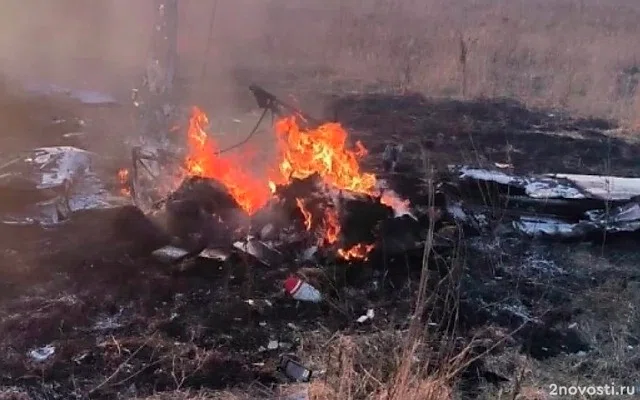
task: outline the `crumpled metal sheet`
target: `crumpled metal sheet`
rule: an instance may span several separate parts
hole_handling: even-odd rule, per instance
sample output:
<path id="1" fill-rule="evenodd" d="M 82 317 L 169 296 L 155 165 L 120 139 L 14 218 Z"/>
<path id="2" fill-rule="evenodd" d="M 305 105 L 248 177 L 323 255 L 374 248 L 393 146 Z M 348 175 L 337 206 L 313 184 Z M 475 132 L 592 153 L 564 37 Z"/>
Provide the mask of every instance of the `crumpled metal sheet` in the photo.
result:
<path id="1" fill-rule="evenodd" d="M 277 250 L 266 243 L 252 237 L 249 237 L 245 240 L 237 241 L 233 243 L 233 247 L 237 250 L 239 250 L 253 257 L 265 265 L 268 266 L 278 265 L 283 259 L 282 253 Z"/>
<path id="2" fill-rule="evenodd" d="M 584 192 L 595 198 L 610 200 L 627 200 L 640 195 L 640 178 L 619 177 L 596 175 L 562 174 L 549 174 L 548 176 L 554 179 L 567 181 Z"/>
<path id="3" fill-rule="evenodd" d="M 590 196 L 584 193 L 577 187 L 569 183 L 565 183 L 558 179 L 546 176 L 520 176 L 508 174 L 502 171 L 497 171 L 463 166 L 451 168 L 459 173 L 459 179 L 464 180 L 468 180 L 492 182 L 517 188 L 523 189 L 527 196 L 538 199 L 551 199 L 555 198 L 572 199 L 582 199 Z"/>
<path id="4" fill-rule="evenodd" d="M 70 146 L 53 146 L 33 149 L 10 159 L 0 166 L 0 189 L 4 194 L 5 199 L 12 198 L 14 204 L 5 209 L 0 217 L 0 221 L 11 224 L 32 224 L 53 225 L 65 221 L 74 211 L 114 207 L 125 204 L 126 200 L 109 192 L 93 169 L 97 154 Z"/>
<path id="5" fill-rule="evenodd" d="M 593 233 L 602 232 L 613 233 L 634 232 L 640 229 L 640 178 L 632 178 L 595 175 L 550 174 L 522 176 L 487 169 L 455 166 L 449 169 L 457 173 L 459 181 L 492 182 L 507 188 L 503 195 L 508 200 L 502 204 L 503 210 L 496 210 L 488 205 L 477 204 L 477 197 L 473 200 L 463 198 L 448 205 L 448 212 L 453 219 L 480 231 L 491 224 L 487 222 L 491 215 L 503 214 L 505 225 L 525 235 L 566 238 L 581 238 Z M 553 211 L 552 213 L 537 213 L 529 207 L 514 207 L 511 203 L 545 206 Z M 478 185 L 478 190 L 483 190 L 482 185 Z"/>
<path id="6" fill-rule="evenodd" d="M 162 262 L 171 263 L 181 259 L 187 255 L 188 251 L 179 247 L 168 245 L 152 251 L 152 256 Z M 229 258 L 229 254 L 221 249 L 207 248 L 198 254 L 197 257 L 223 262 Z"/>

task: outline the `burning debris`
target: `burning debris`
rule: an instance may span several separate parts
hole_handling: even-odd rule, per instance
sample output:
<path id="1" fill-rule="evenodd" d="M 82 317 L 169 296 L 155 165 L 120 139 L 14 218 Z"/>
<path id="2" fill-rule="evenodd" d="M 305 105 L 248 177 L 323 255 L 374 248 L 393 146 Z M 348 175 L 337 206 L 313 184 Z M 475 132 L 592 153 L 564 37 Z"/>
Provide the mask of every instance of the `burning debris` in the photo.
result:
<path id="1" fill-rule="evenodd" d="M 262 89 L 252 87 L 259 103 L 279 115 L 274 125 L 278 149 L 278 162 L 261 176 L 245 167 L 247 163 L 238 155 L 224 152 L 208 134 L 208 116 L 195 106 L 188 123 L 185 153 L 170 155 L 134 150 L 134 172 L 130 180 L 132 195 L 140 205 L 152 203 L 152 214 L 162 213 L 166 222 L 164 228 L 182 244 L 190 255 L 197 255 L 207 248 L 232 248 L 249 254 L 269 265 L 284 252 L 277 248 L 289 243 L 298 242 L 304 249 L 317 248 L 324 255 L 350 262 L 367 260 L 378 244 L 377 229 L 383 220 L 409 214 L 409 204 L 392 191 L 384 189 L 384 184 L 374 174 L 361 171 L 360 160 L 368 153 L 361 142 L 349 147 L 347 133 L 339 123 L 311 125 L 301 112 L 282 116 L 282 103 Z M 171 169 L 181 183 L 165 195 L 157 195 L 163 191 L 154 185 L 148 201 L 142 202 L 142 185 L 138 177 L 143 169 L 153 185 L 164 169 Z M 128 171 L 119 173 L 122 181 L 129 178 Z M 156 165 L 149 169 L 148 161 Z"/>
<path id="2" fill-rule="evenodd" d="M 273 127 L 278 159 L 259 174 L 248 168 L 246 153 L 223 150 L 209 134 L 209 117 L 195 106 L 186 125 L 185 147 L 179 151 L 156 147 L 137 147 L 132 150 L 132 166 L 117 172 L 117 195 L 107 190 L 95 170 L 95 154 L 68 146 L 41 148 L 6 161 L 2 167 L 1 183 L 11 202 L 5 202 L 4 222 L 54 224 L 67 220 L 74 211 L 117 206 L 132 200 L 157 228 L 171 238 L 155 251 L 164 259 L 181 260 L 199 257 L 221 260 L 220 254 L 245 253 L 267 265 L 295 259 L 299 262 L 318 262 L 326 259 L 347 262 L 368 261 L 382 246 L 386 254 L 419 248 L 425 240 L 425 227 L 435 219 L 437 232 L 441 227 L 461 225 L 468 232 L 480 233 L 497 226 L 493 221 L 509 221 L 499 229 L 534 236 L 580 238 L 606 233 L 633 232 L 639 228 L 640 212 L 636 197 L 640 195 L 640 186 L 635 178 L 556 174 L 520 176 L 500 170 L 496 171 L 470 167 L 452 167 L 449 175 L 433 185 L 441 198 L 430 207 L 424 204 L 412 205 L 389 188 L 386 181 L 360 167 L 368 152 L 362 142 L 350 143 L 346 130 L 336 122 L 322 123 L 280 100 L 262 88 L 250 86 L 259 106 L 275 115 Z M 384 170 L 395 171 L 403 145 L 387 145 L 383 155 Z M 436 243 L 452 245 L 451 238 L 436 232 Z M 214 257 L 204 256 L 213 251 Z"/>
<path id="3" fill-rule="evenodd" d="M 221 149 L 208 132 L 209 119 L 201 109 L 194 107 L 187 125 L 186 146 L 183 153 L 135 149 L 133 173 L 123 172 L 120 179 L 130 181 L 131 194 L 138 205 L 147 208 L 152 215 L 162 214 L 165 222 L 161 227 L 178 240 L 173 244 L 186 251 L 178 260 L 201 255 L 207 249 L 217 249 L 226 254 L 240 251 L 267 265 L 275 265 L 286 260 L 297 260 L 302 263 L 335 260 L 348 263 L 368 261 L 382 246 L 386 255 L 419 249 L 425 241 L 427 225 L 435 221 L 435 246 L 455 246 L 457 226 L 476 234 L 495 228 L 497 221 L 509 221 L 498 225 L 520 234 L 582 238 L 601 231 L 614 232 L 635 231 L 639 224 L 634 179 L 561 175 L 522 176 L 470 167 L 451 167 L 452 174 L 433 184 L 440 199 L 432 205 L 413 206 L 387 187 L 387 183 L 372 173 L 363 171 L 360 164 L 368 152 L 361 142 L 349 143 L 347 132 L 339 123 L 321 123 L 258 87 L 251 86 L 258 104 L 276 117 L 274 125 L 278 156 L 271 168 L 258 175 L 247 167 L 247 157 Z M 383 161 L 386 170 L 395 170 L 403 147 L 394 145 L 386 148 Z M 143 188 L 151 184 L 151 194 L 145 197 Z M 146 172 L 147 182 L 143 183 L 140 172 Z M 617 190 L 609 191 L 613 181 Z"/>

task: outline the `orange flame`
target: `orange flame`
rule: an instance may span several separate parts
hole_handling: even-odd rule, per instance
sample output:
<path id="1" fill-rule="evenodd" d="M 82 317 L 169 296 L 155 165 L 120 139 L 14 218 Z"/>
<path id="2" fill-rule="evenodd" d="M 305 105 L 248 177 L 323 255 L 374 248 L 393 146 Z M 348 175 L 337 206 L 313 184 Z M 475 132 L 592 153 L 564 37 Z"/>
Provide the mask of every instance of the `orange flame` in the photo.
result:
<path id="1" fill-rule="evenodd" d="M 367 260 L 370 252 L 374 249 L 375 245 L 371 244 L 367 245 L 368 244 L 358 244 L 348 249 L 339 249 L 337 252 L 339 256 L 348 261 L 355 260 Z"/>
<path id="2" fill-rule="evenodd" d="M 322 237 L 318 240 L 318 246 L 331 245 L 338 241 L 341 228 L 339 222 L 337 213 L 335 209 L 330 208 L 325 211 L 323 220 Z"/>
<path id="3" fill-rule="evenodd" d="M 359 161 L 368 152 L 359 141 L 351 150 L 347 146 L 347 133 L 339 123 L 327 123 L 313 129 L 304 129 L 299 126 L 295 117 L 280 118 L 275 125 L 280 161 L 268 180 L 258 179 L 242 168 L 243 161 L 228 155 L 221 155 L 215 142 L 206 133 L 209 121 L 205 113 L 194 106 L 188 129 L 188 142 L 189 154 L 185 162 L 187 173 L 217 180 L 225 186 L 244 211 L 251 215 L 266 205 L 276 190 L 276 186 L 290 183 L 292 179 L 304 179 L 316 173 L 327 186 L 356 193 L 370 195 L 378 195 L 375 174 L 361 172 Z M 319 246 L 330 246 L 339 242 L 341 229 L 336 209 L 331 207 L 326 209 L 320 226 L 321 236 L 318 241 Z M 366 259 L 375 246 L 371 244 L 358 244 L 350 248 L 337 250 L 338 255 L 347 260 Z M 304 218 L 304 224 L 307 231 L 312 229 L 312 214 L 306 209 L 303 199 L 296 198 L 296 202 Z M 383 196 L 380 201 L 395 209 L 408 207 L 408 204 L 393 195 Z"/>
<path id="4" fill-rule="evenodd" d="M 376 179 L 374 174 L 360 172 L 359 161 L 366 154 L 366 150 L 360 142 L 355 143 L 356 150 L 350 150 L 346 148 L 347 133 L 339 123 L 326 123 L 315 129 L 307 130 L 300 128 L 297 123 L 295 117 L 286 117 L 277 121 L 275 127 L 279 142 L 280 152 L 283 161 L 279 164 L 280 180 L 286 183 L 292 178 L 303 179 L 317 173 L 326 184 L 336 188 L 358 193 L 371 195 L 374 191 Z"/>
<path id="5" fill-rule="evenodd" d="M 241 168 L 243 163 L 231 156 L 220 155 L 215 142 L 208 137 L 206 131 L 209 121 L 205 113 L 198 108 L 194 106 L 188 129 L 188 139 L 189 155 L 186 161 L 186 168 L 189 174 L 215 179 L 226 187 L 242 209 L 250 215 L 254 214 L 267 203 L 271 196 L 269 185 L 262 181 L 257 179 Z"/>
<path id="6" fill-rule="evenodd" d="M 131 194 L 129 187 L 129 173 L 128 169 L 123 169 L 118 170 L 118 180 L 121 187 L 120 188 L 120 193 L 125 196 L 130 196 Z"/>
<path id="7" fill-rule="evenodd" d="M 312 216 L 310 212 L 305 208 L 304 203 L 300 198 L 296 198 L 296 203 L 304 218 L 304 222 L 305 228 L 308 232 L 311 228 L 312 224 Z"/>

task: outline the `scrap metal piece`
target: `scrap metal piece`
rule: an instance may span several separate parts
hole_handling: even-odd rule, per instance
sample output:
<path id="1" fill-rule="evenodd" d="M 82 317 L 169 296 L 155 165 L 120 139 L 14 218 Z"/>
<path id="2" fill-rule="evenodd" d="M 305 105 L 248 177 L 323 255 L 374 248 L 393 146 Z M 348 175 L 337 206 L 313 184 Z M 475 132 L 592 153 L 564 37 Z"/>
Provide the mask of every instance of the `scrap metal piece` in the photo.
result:
<path id="1" fill-rule="evenodd" d="M 220 249 L 210 248 L 208 248 L 204 250 L 199 254 L 199 257 L 218 261 L 223 262 L 227 261 L 229 259 L 230 255 L 230 254 Z"/>
<path id="2" fill-rule="evenodd" d="M 510 226 L 517 231 L 530 236 L 572 239 L 586 238 L 605 233 L 617 233 L 634 232 L 640 230 L 640 178 L 631 178 L 595 175 L 551 174 L 522 176 L 484 169 L 464 167 L 453 167 L 462 182 L 473 183 L 465 185 L 466 191 L 460 193 L 459 202 L 449 205 L 449 211 L 455 220 L 467 226 L 471 225 L 470 214 L 478 214 L 478 209 L 483 209 L 484 214 L 498 216 L 507 223 L 500 226 Z M 487 187 L 478 183 L 491 183 L 495 185 L 499 200 L 499 209 L 492 209 L 495 205 L 481 203 L 485 193 L 480 193 Z M 462 204 L 471 206 L 475 210 L 470 213 L 463 211 Z"/>
<path id="3" fill-rule="evenodd" d="M 179 247 L 171 245 L 167 245 L 152 252 L 151 255 L 158 260 L 165 263 L 175 263 L 183 260 L 185 256 L 189 255 L 188 251 Z M 220 262 L 225 262 L 231 255 L 221 249 L 211 248 L 207 248 L 195 256 L 195 258 L 199 258 L 212 260 Z"/>
<path id="4" fill-rule="evenodd" d="M 251 256 L 266 266 L 271 266 L 276 265 L 283 260 L 283 254 L 279 251 L 265 243 L 252 237 L 248 237 L 247 239 L 234 242 L 233 247 Z"/>
<path id="5" fill-rule="evenodd" d="M 619 177 L 596 175 L 564 174 L 555 173 L 553 174 L 547 174 L 547 176 L 555 179 L 567 181 L 579 188 L 583 192 L 587 193 L 595 198 L 599 198 L 605 200 L 627 200 L 640 195 L 640 178 Z"/>
<path id="6" fill-rule="evenodd" d="M 309 382 L 312 377 L 312 370 L 306 367 L 299 362 L 287 356 L 283 356 L 280 361 L 279 370 L 285 374 L 291 381 L 296 382 Z"/>
<path id="7" fill-rule="evenodd" d="M 97 154 L 70 146 L 53 146 L 32 149 L 12 158 L 0 167 L 0 194 L 3 199 L 1 213 L 3 222 L 13 224 L 28 224 L 55 225 L 68 219 L 73 212 L 82 210 L 101 209 L 115 207 L 123 204 L 125 200 L 109 193 L 97 175 L 95 168 Z"/>
<path id="8" fill-rule="evenodd" d="M 158 260 L 165 263 L 171 263 L 175 262 L 183 257 L 188 254 L 187 250 L 174 246 L 167 245 L 152 252 L 151 255 Z"/>
<path id="9" fill-rule="evenodd" d="M 461 167 L 450 167 L 451 170 L 458 172 L 460 180 L 466 180 L 491 182 L 519 189 L 526 195 L 532 198 L 539 199 L 551 199 L 555 198 L 570 199 L 583 199 L 591 197 L 588 193 L 584 193 L 580 188 L 576 187 L 569 182 L 564 182 L 549 176 L 518 176 L 499 171 L 463 166 Z"/>
<path id="10" fill-rule="evenodd" d="M 617 207 L 610 210 L 599 210 L 588 213 L 589 218 L 596 222 L 597 225 L 608 232 L 633 232 L 640 229 L 640 204 L 637 200 Z"/>

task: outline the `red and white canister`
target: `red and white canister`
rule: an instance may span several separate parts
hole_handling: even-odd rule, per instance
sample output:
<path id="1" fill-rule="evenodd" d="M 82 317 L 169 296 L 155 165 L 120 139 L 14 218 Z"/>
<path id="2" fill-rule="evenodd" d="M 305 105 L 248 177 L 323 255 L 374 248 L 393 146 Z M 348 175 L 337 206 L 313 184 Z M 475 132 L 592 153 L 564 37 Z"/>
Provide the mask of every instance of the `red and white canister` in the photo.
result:
<path id="1" fill-rule="evenodd" d="M 301 301 L 313 302 L 316 303 L 322 301 L 322 296 L 320 292 L 314 287 L 301 279 L 297 277 L 292 275 L 285 280 L 284 285 L 285 291 L 295 299 Z"/>

